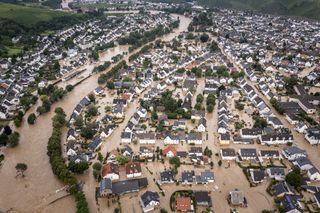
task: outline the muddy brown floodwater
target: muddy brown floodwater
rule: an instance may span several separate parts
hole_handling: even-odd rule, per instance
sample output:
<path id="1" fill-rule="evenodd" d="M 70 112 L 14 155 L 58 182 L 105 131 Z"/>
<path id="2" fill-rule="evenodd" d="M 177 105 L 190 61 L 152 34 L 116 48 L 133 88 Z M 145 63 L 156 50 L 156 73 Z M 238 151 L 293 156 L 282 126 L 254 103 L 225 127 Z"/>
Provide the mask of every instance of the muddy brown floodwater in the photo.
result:
<path id="1" fill-rule="evenodd" d="M 52 110 L 44 115 L 40 116 L 34 125 L 29 125 L 25 120 L 20 128 L 16 130 L 21 134 L 19 146 L 13 149 L 3 149 L 5 156 L 4 164 L 0 170 L 0 212 L 4 211 L 17 212 L 51 212 L 55 213 L 70 212 L 75 212 L 75 203 L 73 197 L 69 196 L 50 204 L 59 194 L 58 190 L 65 186 L 56 178 L 52 172 L 48 157 L 46 153 L 47 142 L 52 132 L 51 119 L 54 114 L 54 108 L 61 107 L 65 110 L 67 117 L 69 117 L 77 103 L 86 95 L 98 86 L 97 81 L 98 75 L 93 75 L 84 81 L 65 97 L 60 101 L 52 105 Z M 173 16 L 181 18 L 179 27 L 169 34 L 160 38 L 163 40 L 168 41 L 180 34 L 180 32 L 186 31 L 191 19 L 184 16 L 174 14 Z M 113 56 L 127 52 L 128 46 L 112 48 L 102 55 L 102 60 L 108 60 Z M 16 174 L 15 165 L 21 162 L 26 163 L 28 167 L 25 178 L 16 178 Z M 36 111 L 36 106 L 33 106 L 24 117 L 27 118 L 29 114 Z M 95 65 L 89 64 L 84 67 L 91 71 Z M 126 61 L 130 54 L 125 56 Z M 64 86 L 62 81 L 60 86 Z"/>

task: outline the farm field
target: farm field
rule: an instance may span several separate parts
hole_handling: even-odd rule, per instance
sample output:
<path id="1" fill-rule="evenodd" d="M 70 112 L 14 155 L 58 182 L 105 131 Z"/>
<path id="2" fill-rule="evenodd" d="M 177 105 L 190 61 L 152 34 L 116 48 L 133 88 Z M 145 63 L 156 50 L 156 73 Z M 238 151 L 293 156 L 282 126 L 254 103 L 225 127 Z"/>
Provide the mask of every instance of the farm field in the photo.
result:
<path id="1" fill-rule="evenodd" d="M 31 7 L 24 6 L 11 4 L 4 3 L 0 3 L 0 18 L 7 19 L 17 22 L 17 23 L 29 26 L 33 24 L 35 24 L 41 21 L 48 21 L 55 17 L 63 16 L 67 14 L 65 12 L 55 11 L 47 9 Z"/>

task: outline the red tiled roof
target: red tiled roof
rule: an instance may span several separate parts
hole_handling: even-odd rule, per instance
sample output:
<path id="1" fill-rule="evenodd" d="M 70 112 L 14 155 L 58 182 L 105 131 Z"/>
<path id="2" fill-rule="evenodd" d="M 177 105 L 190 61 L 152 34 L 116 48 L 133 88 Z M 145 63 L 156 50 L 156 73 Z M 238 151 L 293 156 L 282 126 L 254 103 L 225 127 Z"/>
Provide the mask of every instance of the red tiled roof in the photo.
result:
<path id="1" fill-rule="evenodd" d="M 176 200 L 176 210 L 181 211 L 186 211 L 191 210 L 191 198 L 189 197 L 177 197 Z"/>
<path id="2" fill-rule="evenodd" d="M 162 153 L 164 154 L 162 155 L 168 155 L 166 154 L 170 151 L 174 153 L 174 156 L 176 156 L 177 152 L 175 148 L 172 146 L 171 145 L 167 146 L 166 148 L 164 148 Z"/>

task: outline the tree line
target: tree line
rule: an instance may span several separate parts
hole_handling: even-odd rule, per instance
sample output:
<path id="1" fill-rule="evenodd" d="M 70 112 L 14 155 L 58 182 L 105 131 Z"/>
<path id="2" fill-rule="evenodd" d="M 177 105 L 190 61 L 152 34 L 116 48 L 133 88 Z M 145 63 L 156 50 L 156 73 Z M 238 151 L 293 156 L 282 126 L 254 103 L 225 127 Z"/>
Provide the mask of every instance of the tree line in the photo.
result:
<path id="1" fill-rule="evenodd" d="M 53 173 L 65 184 L 70 185 L 69 192 L 75 197 L 76 203 L 77 213 L 90 213 L 87 202 L 84 193 L 77 188 L 77 180 L 73 173 L 69 171 L 66 165 L 62 156 L 61 137 L 61 132 L 62 128 L 66 125 L 66 115 L 62 108 L 55 108 L 55 115 L 52 119 L 52 123 L 53 129 L 52 134 L 48 141 L 47 150 L 47 154 L 49 157 L 50 162 Z"/>

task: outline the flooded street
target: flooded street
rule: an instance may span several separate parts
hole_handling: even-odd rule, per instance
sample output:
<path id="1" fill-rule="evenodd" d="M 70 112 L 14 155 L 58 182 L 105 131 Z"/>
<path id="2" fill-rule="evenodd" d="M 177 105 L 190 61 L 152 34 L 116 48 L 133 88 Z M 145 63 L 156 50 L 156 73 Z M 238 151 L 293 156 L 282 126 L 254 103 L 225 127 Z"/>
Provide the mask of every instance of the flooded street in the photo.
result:
<path id="1" fill-rule="evenodd" d="M 76 87 L 60 101 L 52 105 L 51 111 L 45 114 L 40 116 L 34 125 L 28 125 L 26 119 L 29 114 L 36 111 L 36 106 L 32 107 L 25 116 L 22 126 L 17 131 L 21 134 L 19 146 L 13 149 L 4 149 L 5 159 L 3 167 L 0 170 L 0 203 L 0 211 L 21 212 L 75 212 L 75 205 L 74 198 L 70 196 L 49 205 L 48 201 L 52 200 L 56 194 L 56 190 L 60 189 L 64 185 L 53 175 L 47 154 L 47 143 L 52 131 L 51 119 L 54 114 L 54 108 L 58 107 L 62 107 L 66 113 L 68 118 L 79 101 L 86 95 L 98 86 L 97 82 L 98 74 L 94 74 Z M 167 41 L 179 35 L 180 32 L 186 31 L 191 19 L 179 15 L 180 21 L 180 26 L 171 33 L 160 38 Z M 110 48 L 106 53 L 101 54 L 100 64 L 114 56 L 127 51 L 127 46 Z M 20 162 L 28 164 L 28 169 L 25 173 L 26 177 L 23 179 L 19 178 L 15 178 L 16 174 L 15 165 Z M 95 203 L 94 196 L 95 187 L 89 181 L 85 186 L 85 191 L 90 188 L 88 200 L 90 207 Z M 86 67 L 89 72 L 98 64 L 87 64 Z M 57 86 L 64 86 L 71 82 L 60 82 Z M 135 109 L 131 104 L 129 111 L 133 113 Z M 123 58 L 127 60 L 130 55 L 128 54 Z M 87 175 L 92 176 L 92 172 L 88 171 Z M 96 213 L 96 208 L 91 211 Z M 127 120 L 130 116 L 128 111 Z M 119 141 L 120 138 L 113 138 Z M 118 134 L 114 134 L 113 137 Z"/>

